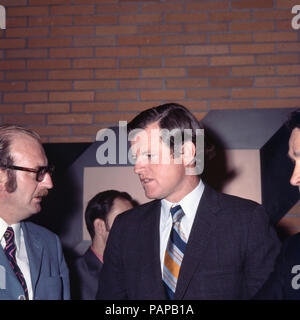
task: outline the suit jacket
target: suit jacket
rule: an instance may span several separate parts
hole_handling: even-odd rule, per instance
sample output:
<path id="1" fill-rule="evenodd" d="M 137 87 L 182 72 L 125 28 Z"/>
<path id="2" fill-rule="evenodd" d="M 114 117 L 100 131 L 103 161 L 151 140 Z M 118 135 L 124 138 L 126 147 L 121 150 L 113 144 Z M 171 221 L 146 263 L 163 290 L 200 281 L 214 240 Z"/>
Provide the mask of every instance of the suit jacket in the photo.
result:
<path id="1" fill-rule="evenodd" d="M 198 207 L 185 252 L 174 297 L 176 299 L 247 299 L 253 296 L 263 284 L 272 270 L 274 261 L 279 251 L 280 243 L 274 230 L 270 227 L 268 218 L 263 207 L 252 201 L 219 193 L 206 186 Z M 159 233 L 160 213 L 161 201 L 155 200 L 117 216 L 110 233 L 104 255 L 104 264 L 101 274 L 97 299 L 166 299 L 161 273 Z"/>
<path id="2" fill-rule="evenodd" d="M 277 259 L 275 264 L 275 268 L 269 278 L 255 297 L 255 299 L 274 300 L 280 299 L 293 300 L 300 300 L 300 233 L 295 235 L 288 238 L 284 243 L 281 251 Z"/>
<path id="3" fill-rule="evenodd" d="M 98 283 L 101 269 L 103 264 L 101 262 L 91 249 L 89 248 L 84 255 L 76 259 L 73 265 L 71 272 L 72 275 L 71 282 L 72 299 L 89 300 L 95 300 L 98 287 Z"/>
<path id="4" fill-rule="evenodd" d="M 21 222 L 21 227 L 23 231 L 27 254 L 29 262 L 32 286 L 33 290 L 33 299 L 51 300 L 70 299 L 69 277 L 68 270 L 63 254 L 60 242 L 58 236 L 46 229 L 29 222 Z M 0 300 L 12 300 L 24 298 L 24 292 L 1 247 L 0 252 Z"/>

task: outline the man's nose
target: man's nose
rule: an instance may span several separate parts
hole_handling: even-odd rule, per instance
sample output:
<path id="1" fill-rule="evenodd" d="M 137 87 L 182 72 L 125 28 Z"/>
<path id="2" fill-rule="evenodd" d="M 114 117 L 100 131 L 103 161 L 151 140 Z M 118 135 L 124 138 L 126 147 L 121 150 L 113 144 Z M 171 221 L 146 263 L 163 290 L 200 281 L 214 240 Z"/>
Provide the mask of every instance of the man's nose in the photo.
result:
<path id="1" fill-rule="evenodd" d="M 300 186 L 300 164 L 299 162 L 297 163 L 296 161 L 293 173 L 290 179 L 290 184 L 296 186 Z"/>
<path id="2" fill-rule="evenodd" d="M 42 180 L 41 184 L 48 189 L 52 189 L 53 187 L 53 182 L 50 174 L 47 172 L 44 177 L 43 182 Z"/>

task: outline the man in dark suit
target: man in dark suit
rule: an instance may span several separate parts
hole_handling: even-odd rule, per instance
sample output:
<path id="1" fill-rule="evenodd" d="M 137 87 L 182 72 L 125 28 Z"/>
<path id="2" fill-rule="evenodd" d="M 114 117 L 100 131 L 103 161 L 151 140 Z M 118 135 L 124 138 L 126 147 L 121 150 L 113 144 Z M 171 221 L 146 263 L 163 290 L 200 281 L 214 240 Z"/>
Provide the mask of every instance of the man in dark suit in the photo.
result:
<path id="1" fill-rule="evenodd" d="M 103 265 L 103 254 L 109 233 L 115 219 L 119 214 L 132 208 L 138 204 L 127 192 L 122 192 L 115 190 L 108 190 L 96 194 L 88 203 L 85 213 L 86 226 L 92 240 L 92 244 L 84 254 L 84 255 L 76 259 L 72 268 L 71 269 L 71 287 L 72 299 L 89 300 L 95 300 L 98 287 L 99 276 Z"/>
<path id="2" fill-rule="evenodd" d="M 24 299 L 36 300 L 37 299 L 50 300 L 70 299 L 70 294 L 68 269 L 65 262 L 60 242 L 57 236 L 44 228 L 24 220 L 40 211 L 42 198 L 48 194 L 48 190 L 53 187 L 51 176 L 53 169 L 48 162 L 38 135 L 32 131 L 16 125 L 1 125 L 0 130 L 0 239 L 1 243 L 0 256 L 0 298 L 5 300 Z"/>
<path id="3" fill-rule="evenodd" d="M 200 179 L 203 149 L 201 138 L 202 131 L 199 123 L 185 107 L 174 103 L 170 103 L 143 111 L 129 123 L 128 128 L 132 154 L 135 161 L 134 171 L 139 177 L 147 197 L 155 200 L 133 209 L 117 218 L 110 233 L 104 255 L 105 263 L 101 273 L 97 298 L 104 299 L 249 299 L 259 290 L 273 268 L 273 264 L 279 250 L 279 243 L 276 234 L 269 224 L 269 219 L 262 206 L 252 201 L 219 193 L 203 183 Z"/>
<path id="4" fill-rule="evenodd" d="M 255 299 L 285 299 L 289 300 L 300 299 L 300 233 L 297 233 L 286 240 L 283 245 L 280 253 L 276 261 L 274 272 L 272 272 L 269 278 L 255 297 Z M 291 135 L 289 141 L 289 148 L 288 155 L 294 163 L 294 170 L 289 182 L 300 189 L 300 108 L 291 113 L 288 125 L 291 131 Z"/>

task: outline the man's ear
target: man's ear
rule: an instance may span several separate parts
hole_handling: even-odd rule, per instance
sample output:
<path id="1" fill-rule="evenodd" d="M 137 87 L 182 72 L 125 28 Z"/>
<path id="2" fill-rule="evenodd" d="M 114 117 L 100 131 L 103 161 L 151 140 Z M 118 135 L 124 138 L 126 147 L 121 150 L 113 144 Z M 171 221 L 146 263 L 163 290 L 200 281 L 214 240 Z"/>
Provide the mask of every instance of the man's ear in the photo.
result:
<path id="1" fill-rule="evenodd" d="M 186 166 L 191 165 L 194 161 L 196 153 L 196 149 L 194 143 L 191 141 L 186 141 L 182 146 L 182 152 L 183 164 Z"/>
<path id="2" fill-rule="evenodd" d="M 8 179 L 7 176 L 7 171 L 2 169 L 0 169 L 0 191 L 6 191 L 6 184 Z"/>
<path id="3" fill-rule="evenodd" d="M 106 234 L 104 233 L 108 230 L 106 230 L 106 226 L 104 220 L 103 220 L 99 218 L 95 219 L 93 224 L 94 226 L 94 228 L 95 234 L 100 235 Z"/>

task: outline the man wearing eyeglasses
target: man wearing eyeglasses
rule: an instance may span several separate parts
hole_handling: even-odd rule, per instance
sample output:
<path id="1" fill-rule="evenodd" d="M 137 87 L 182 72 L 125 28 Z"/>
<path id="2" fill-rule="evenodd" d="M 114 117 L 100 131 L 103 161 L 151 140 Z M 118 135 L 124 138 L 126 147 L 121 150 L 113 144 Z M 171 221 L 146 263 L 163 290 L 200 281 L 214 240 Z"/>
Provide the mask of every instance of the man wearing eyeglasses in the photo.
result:
<path id="1" fill-rule="evenodd" d="M 20 126 L 12 125 L 1 125 L 0 130 L 0 236 L 2 251 L 0 248 L 0 299 L 10 300 L 19 299 L 28 299 L 33 300 L 40 299 L 45 300 L 70 299 L 68 269 L 62 251 L 60 242 L 57 236 L 46 229 L 24 220 L 41 211 L 41 199 L 47 195 L 49 189 L 53 188 L 51 176 L 54 167 L 48 165 L 48 161 L 38 135 L 34 132 Z"/>

